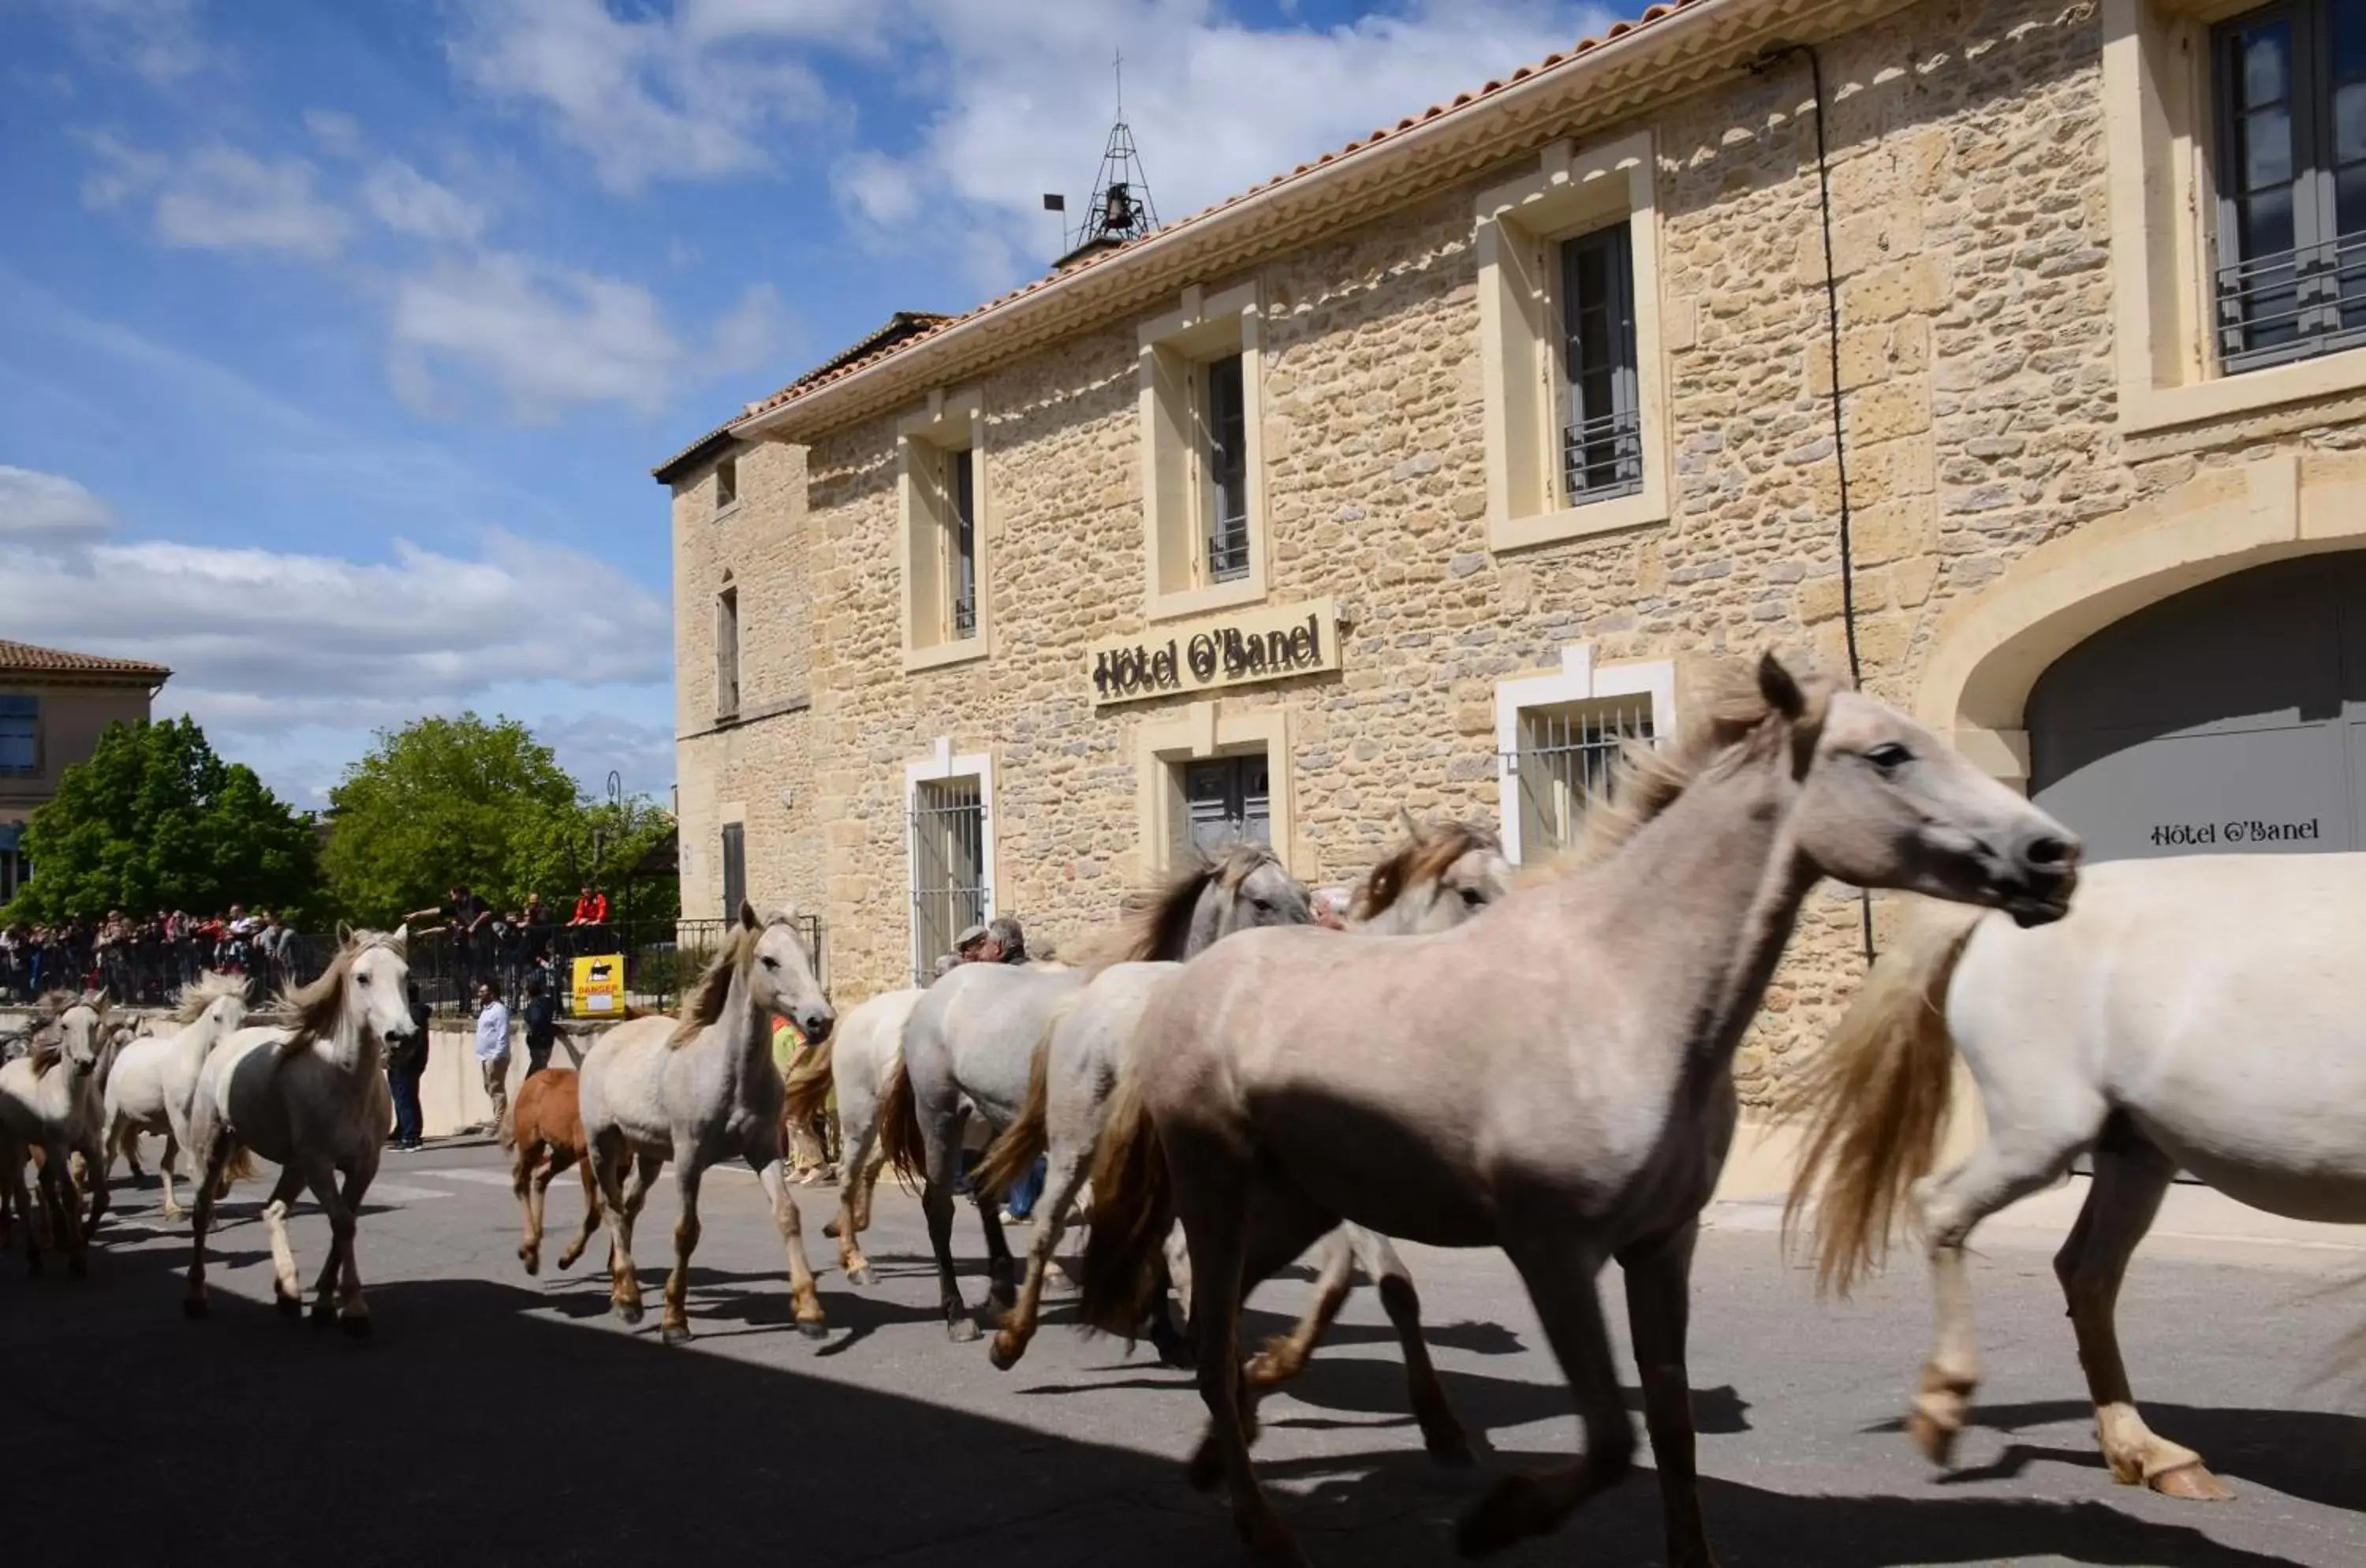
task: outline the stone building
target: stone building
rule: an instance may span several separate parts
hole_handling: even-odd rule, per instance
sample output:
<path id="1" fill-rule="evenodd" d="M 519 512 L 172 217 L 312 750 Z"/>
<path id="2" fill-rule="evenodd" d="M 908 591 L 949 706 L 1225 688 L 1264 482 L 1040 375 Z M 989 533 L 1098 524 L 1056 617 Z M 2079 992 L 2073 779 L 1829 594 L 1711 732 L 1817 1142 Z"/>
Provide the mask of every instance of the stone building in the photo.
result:
<path id="1" fill-rule="evenodd" d="M 909 318 L 762 401 L 672 464 L 685 910 L 717 909 L 736 886 L 818 907 L 845 996 L 910 982 L 960 923 L 990 909 L 1064 935 L 1099 924 L 1198 838 L 1236 830 L 1269 838 L 1305 879 L 1349 880 L 1383 851 L 1400 808 L 1491 819 L 1528 859 L 1558 843 L 1612 743 L 1681 724 L 1695 660 L 1769 647 L 1861 678 L 2079 827 L 2101 854 L 2349 847 L 2360 830 L 2366 598 L 2366 0 L 2302 0 L 2264 11 L 2171 0 L 1688 0 L 1410 118 L 1245 194 L 952 319 Z M 1739 1069 L 1753 1100 L 1821 1030 L 1862 967 L 1857 903 L 1837 888 L 1816 899 Z"/>
<path id="2" fill-rule="evenodd" d="M 52 798 L 65 769 L 88 760 L 109 724 L 147 722 L 152 699 L 172 672 L 157 664 L 72 652 L 0 639 L 0 907 L 8 904 L 31 871 L 22 847 L 24 829 L 34 811 Z"/>

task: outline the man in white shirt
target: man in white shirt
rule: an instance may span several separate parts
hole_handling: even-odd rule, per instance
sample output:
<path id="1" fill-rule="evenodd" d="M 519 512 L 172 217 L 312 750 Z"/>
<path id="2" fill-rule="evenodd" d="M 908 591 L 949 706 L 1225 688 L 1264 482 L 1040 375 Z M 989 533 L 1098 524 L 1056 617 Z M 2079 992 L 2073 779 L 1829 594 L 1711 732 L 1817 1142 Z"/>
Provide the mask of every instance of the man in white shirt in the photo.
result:
<path id="1" fill-rule="evenodd" d="M 508 1010 L 498 998 L 490 985 L 479 983 L 475 995 L 479 1010 L 477 1021 L 475 1053 L 494 1112 L 490 1130 L 498 1139 L 506 1133 L 509 1112 L 506 1081 L 511 1054 L 511 1023 Z"/>

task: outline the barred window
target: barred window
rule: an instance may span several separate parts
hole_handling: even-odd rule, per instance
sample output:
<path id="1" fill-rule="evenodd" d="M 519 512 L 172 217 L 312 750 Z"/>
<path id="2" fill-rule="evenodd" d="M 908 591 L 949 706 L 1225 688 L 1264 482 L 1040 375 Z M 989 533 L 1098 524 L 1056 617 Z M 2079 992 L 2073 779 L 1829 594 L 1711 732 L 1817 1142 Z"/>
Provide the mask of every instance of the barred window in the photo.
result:
<path id="1" fill-rule="evenodd" d="M 1563 475 L 1568 504 L 1633 493 L 1642 486 L 1641 439 L 1630 225 L 1624 221 L 1563 242 L 1560 247 L 1564 382 L 1562 432 Z"/>
<path id="2" fill-rule="evenodd" d="M 1538 862 L 1573 844 L 1589 801 L 1607 794 L 1617 761 L 1627 740 L 1650 740 L 1653 736 L 1651 702 L 1649 696 L 1547 705 L 1520 710 L 1517 749 L 1503 760 L 1517 784 L 1520 857 L 1524 862 Z"/>

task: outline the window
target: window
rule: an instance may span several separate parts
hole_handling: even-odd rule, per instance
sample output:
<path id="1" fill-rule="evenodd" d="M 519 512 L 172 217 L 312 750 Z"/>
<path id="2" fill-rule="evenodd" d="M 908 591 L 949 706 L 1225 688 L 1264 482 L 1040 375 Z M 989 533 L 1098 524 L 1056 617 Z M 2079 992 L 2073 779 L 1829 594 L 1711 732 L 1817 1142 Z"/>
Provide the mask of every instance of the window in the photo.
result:
<path id="1" fill-rule="evenodd" d="M 1642 483 L 1640 412 L 1638 393 L 1630 227 L 1626 221 L 1562 243 L 1560 300 L 1563 353 L 1561 449 L 1565 495 L 1572 504 L 1635 493 Z"/>
<path id="2" fill-rule="evenodd" d="M 1561 142 L 1539 153 L 1536 171 L 1482 192 L 1476 206 L 1489 547 L 1499 551 L 1662 523 L 1669 516 L 1664 396 L 1661 370 L 1654 157 L 1648 134 L 1582 152 Z"/>
<path id="3" fill-rule="evenodd" d="M 1271 844 L 1271 800 L 1268 757 L 1261 753 L 1190 761 L 1184 765 L 1183 791 L 1188 808 L 1189 842 L 1201 853 L 1212 854 L 1238 840 Z"/>
<path id="4" fill-rule="evenodd" d="M 717 464 L 715 471 L 715 510 L 719 512 L 734 506 L 738 500 L 737 464 L 737 457 L 725 457 Z"/>
<path id="5" fill-rule="evenodd" d="M 1495 687 L 1496 742 L 1501 833 L 1508 859 L 1533 863 L 1571 846 L 1581 830 L 1587 803 L 1607 790 L 1625 743 L 1673 733 L 1676 677 L 1673 661 L 1660 660 L 1595 666 L 1590 644 L 1562 648 L 1559 671 L 1505 681 Z"/>
<path id="6" fill-rule="evenodd" d="M 1197 288 L 1186 291 L 1181 308 L 1140 327 L 1140 383 L 1144 472 L 1147 615 L 1162 620 L 1256 602 L 1266 593 L 1267 555 L 1262 467 L 1260 322 L 1256 288 L 1252 283 L 1204 299 Z"/>
<path id="7" fill-rule="evenodd" d="M 1524 856 L 1541 859 L 1574 844 L 1588 802 L 1608 793 L 1619 757 L 1628 739 L 1650 740 L 1654 734 L 1650 697 L 1638 696 L 1527 707 L 1519 711 L 1517 747 L 1501 760 L 1518 786 L 1519 840 Z"/>
<path id="8" fill-rule="evenodd" d="M 721 828 L 721 851 L 723 917 L 727 921 L 735 919 L 747 897 L 744 824 L 729 823 Z"/>
<path id="9" fill-rule="evenodd" d="M 2366 342 L 2366 5 L 2354 0 L 2292 0 L 2220 25 L 2213 39 L 2218 104 L 2218 254 L 2215 279 L 2221 359 L 2229 373 L 2304 358 Z"/>
<path id="10" fill-rule="evenodd" d="M 715 623 L 716 650 L 716 713 L 718 717 L 735 716 L 739 711 L 739 634 L 738 589 L 727 588 L 718 595 Z"/>
<path id="11" fill-rule="evenodd" d="M 1208 482 L 1204 488 L 1206 580 L 1216 583 L 1244 579 L 1248 573 L 1248 504 L 1246 491 L 1246 444 L 1242 355 L 1233 354 L 1207 364 L 1200 371 L 1205 390 L 1200 404 L 1206 412 L 1201 445 Z"/>
<path id="12" fill-rule="evenodd" d="M 0 695 L 0 774 L 35 774 L 40 771 L 39 738 L 39 698 L 31 695 Z"/>
<path id="13" fill-rule="evenodd" d="M 940 955 L 952 951 L 962 931 L 986 919 L 984 797 L 980 780 L 975 776 L 918 783 L 911 808 L 915 983 L 929 984 Z"/>
<path id="14" fill-rule="evenodd" d="M 0 823 L 0 907 L 5 907 L 29 879 L 31 867 L 22 850 L 23 824 Z"/>
<path id="15" fill-rule="evenodd" d="M 930 409 L 899 423 L 899 478 L 905 534 L 906 668 L 910 671 L 983 656 L 988 651 L 985 559 L 989 514 L 982 406 L 976 392 L 950 400 L 932 394 Z"/>

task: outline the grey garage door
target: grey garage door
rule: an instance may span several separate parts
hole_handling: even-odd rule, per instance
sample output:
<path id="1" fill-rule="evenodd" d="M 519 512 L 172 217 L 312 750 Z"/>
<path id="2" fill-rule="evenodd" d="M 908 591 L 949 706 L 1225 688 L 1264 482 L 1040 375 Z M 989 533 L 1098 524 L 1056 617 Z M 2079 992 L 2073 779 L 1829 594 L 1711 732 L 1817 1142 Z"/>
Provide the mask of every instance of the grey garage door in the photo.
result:
<path id="1" fill-rule="evenodd" d="M 2108 627 L 2065 655 L 2040 679 L 2026 705 L 2034 798 L 2084 837 L 2095 860 L 2203 852 L 2304 852 L 2350 850 L 2366 840 L 2360 793 L 2366 789 L 2366 555 L 2348 552 L 2275 563 L 2190 589 Z"/>

